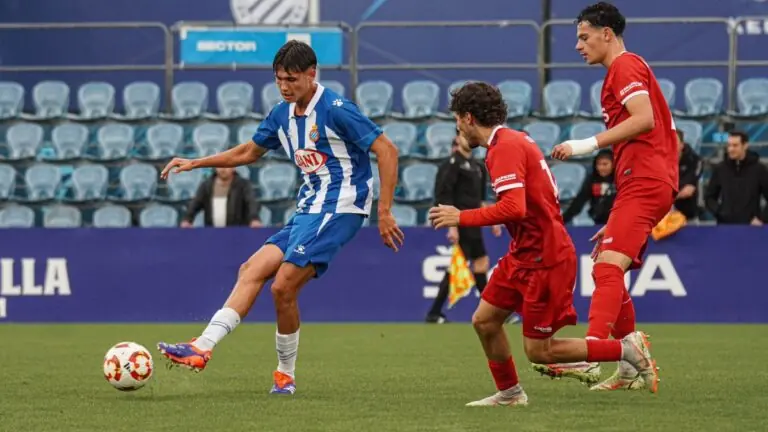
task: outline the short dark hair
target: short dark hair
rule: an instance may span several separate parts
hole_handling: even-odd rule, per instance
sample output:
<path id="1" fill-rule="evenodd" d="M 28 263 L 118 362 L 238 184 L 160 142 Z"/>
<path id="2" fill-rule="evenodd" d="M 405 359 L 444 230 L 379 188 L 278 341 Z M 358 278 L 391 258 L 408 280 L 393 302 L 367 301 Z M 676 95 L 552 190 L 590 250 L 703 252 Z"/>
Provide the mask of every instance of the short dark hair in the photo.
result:
<path id="1" fill-rule="evenodd" d="M 616 35 L 621 37 L 626 27 L 626 19 L 620 12 L 617 7 L 612 4 L 605 2 L 598 2 L 583 9 L 579 14 L 575 22 L 577 24 L 581 22 L 587 22 L 595 27 L 606 27 L 611 28 Z"/>
<path id="2" fill-rule="evenodd" d="M 486 127 L 491 127 L 504 124 L 507 118 L 508 109 L 499 89 L 492 85 L 484 82 L 470 82 L 451 92 L 451 98 L 450 111 L 460 115 L 471 114 L 480 125 Z"/>
<path id="3" fill-rule="evenodd" d="M 737 137 L 740 138 L 741 143 L 746 145 L 749 141 L 749 137 L 746 133 L 739 131 L 731 131 L 730 133 L 729 131 L 729 136 L 733 137 Z"/>
<path id="4" fill-rule="evenodd" d="M 678 137 L 679 140 L 685 142 L 685 136 L 684 132 L 680 129 L 676 129 L 676 133 Z"/>
<path id="5" fill-rule="evenodd" d="M 314 50 L 306 43 L 294 40 L 290 40 L 281 47 L 276 54 L 273 61 L 273 71 L 275 72 L 280 68 L 290 73 L 304 72 L 313 67 L 317 67 L 317 59 Z"/>

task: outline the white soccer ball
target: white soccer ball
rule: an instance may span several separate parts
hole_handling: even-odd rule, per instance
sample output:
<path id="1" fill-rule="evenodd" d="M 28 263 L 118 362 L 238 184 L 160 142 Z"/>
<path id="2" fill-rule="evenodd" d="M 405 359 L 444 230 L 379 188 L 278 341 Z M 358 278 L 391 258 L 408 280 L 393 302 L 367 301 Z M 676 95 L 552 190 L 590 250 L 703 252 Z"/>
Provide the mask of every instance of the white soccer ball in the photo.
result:
<path id="1" fill-rule="evenodd" d="M 131 391 L 139 389 L 145 385 L 151 379 L 154 369 L 152 357 L 147 349 L 141 345 L 134 342 L 122 342 L 115 345 L 107 351 L 104 360 L 104 378 L 115 388 L 122 391 Z"/>

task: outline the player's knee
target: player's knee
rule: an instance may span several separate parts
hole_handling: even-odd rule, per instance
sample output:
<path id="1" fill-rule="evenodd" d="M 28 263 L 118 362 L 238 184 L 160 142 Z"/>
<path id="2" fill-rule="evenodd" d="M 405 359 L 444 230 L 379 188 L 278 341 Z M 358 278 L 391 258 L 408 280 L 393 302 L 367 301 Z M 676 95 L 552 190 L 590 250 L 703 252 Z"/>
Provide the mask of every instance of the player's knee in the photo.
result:
<path id="1" fill-rule="evenodd" d="M 605 250 L 600 252 L 594 263 L 602 263 L 615 265 L 625 271 L 629 268 L 632 263 L 632 259 L 626 255 L 619 252 L 609 250 Z"/>
<path id="2" fill-rule="evenodd" d="M 492 316 L 483 313 L 475 312 L 472 318 L 472 323 L 475 330 L 478 334 L 491 334 L 501 329 L 501 324 L 495 321 Z"/>

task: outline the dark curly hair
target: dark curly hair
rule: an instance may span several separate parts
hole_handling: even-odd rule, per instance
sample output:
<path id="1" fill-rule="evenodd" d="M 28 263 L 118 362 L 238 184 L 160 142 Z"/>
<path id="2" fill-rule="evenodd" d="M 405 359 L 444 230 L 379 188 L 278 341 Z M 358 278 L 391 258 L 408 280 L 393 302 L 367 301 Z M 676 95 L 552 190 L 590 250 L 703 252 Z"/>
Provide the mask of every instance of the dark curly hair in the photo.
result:
<path id="1" fill-rule="evenodd" d="M 304 72 L 313 67 L 317 67 L 317 59 L 314 50 L 306 43 L 295 40 L 290 40 L 281 47 L 276 54 L 273 61 L 273 71 L 277 72 L 281 67 L 285 72 L 292 73 L 299 73 Z"/>
<path id="2" fill-rule="evenodd" d="M 626 19 L 620 12 L 617 7 L 612 4 L 605 2 L 598 2 L 583 9 L 579 14 L 575 22 L 577 24 L 581 22 L 587 22 L 594 27 L 606 27 L 611 28 L 616 35 L 621 37 L 626 27 Z"/>
<path id="3" fill-rule="evenodd" d="M 470 114 L 474 117 L 478 124 L 484 127 L 493 127 L 505 123 L 507 117 L 508 109 L 506 104 L 502 97 L 501 92 L 493 85 L 483 82 L 470 82 L 451 92 L 451 98 L 450 111 L 459 115 Z"/>

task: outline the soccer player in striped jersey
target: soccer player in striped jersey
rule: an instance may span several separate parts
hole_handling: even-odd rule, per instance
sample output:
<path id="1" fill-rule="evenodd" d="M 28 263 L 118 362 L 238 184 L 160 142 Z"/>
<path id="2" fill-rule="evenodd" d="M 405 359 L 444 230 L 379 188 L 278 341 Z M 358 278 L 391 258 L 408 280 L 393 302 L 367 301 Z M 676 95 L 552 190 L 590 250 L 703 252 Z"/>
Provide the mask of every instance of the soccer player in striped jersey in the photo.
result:
<path id="1" fill-rule="evenodd" d="M 378 161 L 381 184 L 378 212 L 379 230 L 384 243 L 396 252 L 403 243 L 404 237 L 392 214 L 391 209 L 397 177 L 398 150 L 377 125 L 361 113 L 355 104 L 316 82 L 317 56 L 308 44 L 290 40 L 276 54 L 273 64 L 276 81 L 284 100 L 275 106 L 259 127 L 252 140 L 222 153 L 201 159 L 173 159 L 164 169 L 161 176 L 204 167 L 234 167 L 253 163 L 270 150 L 283 149 L 302 172 L 304 183 L 298 193 L 297 211 L 284 228 L 269 238 L 263 246 L 242 265 L 232 293 L 201 335 L 187 343 L 169 344 L 161 342 L 157 347 L 170 362 L 199 371 L 205 368 L 214 347 L 239 324 L 249 311 L 265 284 L 274 278 L 271 288 L 275 304 L 277 319 L 276 345 L 278 364 L 271 393 L 292 394 L 296 391 L 295 372 L 300 326 L 297 292 L 311 279 L 321 277 L 338 251 L 355 236 L 370 213 L 373 199 L 373 180 L 369 153 L 373 151 Z"/>

